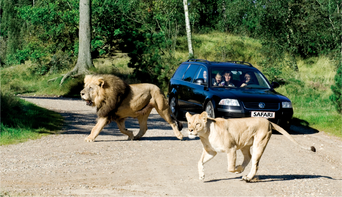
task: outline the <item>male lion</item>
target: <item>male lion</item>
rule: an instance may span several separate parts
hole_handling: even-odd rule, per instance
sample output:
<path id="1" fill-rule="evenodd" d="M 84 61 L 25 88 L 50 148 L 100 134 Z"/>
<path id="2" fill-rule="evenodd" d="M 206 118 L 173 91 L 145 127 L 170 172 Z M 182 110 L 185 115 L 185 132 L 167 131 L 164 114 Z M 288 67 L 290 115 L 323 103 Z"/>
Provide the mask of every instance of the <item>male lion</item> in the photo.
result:
<path id="1" fill-rule="evenodd" d="M 186 116 L 188 122 L 189 138 L 194 138 L 198 135 L 203 145 L 203 151 L 202 156 L 198 163 L 199 179 L 204 180 L 204 176 L 203 165 L 214 157 L 219 152 L 226 152 L 228 159 L 228 172 L 242 173 L 252 158 L 252 165 L 250 173 L 246 176 L 243 176 L 242 179 L 248 182 L 252 180 L 257 171 L 260 159 L 272 134 L 272 128 L 278 131 L 296 144 L 305 149 L 308 149 L 301 146 L 283 129 L 277 125 L 263 118 L 249 118 L 227 119 L 219 118 L 213 119 L 209 118 L 207 113 L 205 112 L 191 116 L 187 111 Z M 244 156 L 243 164 L 235 167 L 236 161 L 236 151 L 240 149 Z M 317 151 L 313 146 L 307 150 Z M 251 156 L 250 149 L 253 145 L 253 151 Z"/>
<path id="2" fill-rule="evenodd" d="M 86 75 L 84 79 L 84 89 L 80 92 L 82 100 L 85 100 L 87 105 L 96 106 L 98 118 L 97 123 L 89 135 L 85 140 L 88 142 L 93 142 L 103 128 L 112 121 L 116 122 L 121 133 L 126 134 L 130 140 L 141 138 L 146 132 L 147 128 L 147 119 L 152 109 L 155 108 L 159 115 L 169 123 L 178 139 L 182 139 L 183 135 L 181 134 L 182 126 L 180 122 L 171 116 L 171 112 L 168 103 L 158 87 L 155 85 L 146 83 L 129 85 L 115 75 Z M 125 126 L 125 119 L 128 117 L 138 118 L 140 129 L 138 134 L 134 137 L 133 132 L 126 129 Z"/>

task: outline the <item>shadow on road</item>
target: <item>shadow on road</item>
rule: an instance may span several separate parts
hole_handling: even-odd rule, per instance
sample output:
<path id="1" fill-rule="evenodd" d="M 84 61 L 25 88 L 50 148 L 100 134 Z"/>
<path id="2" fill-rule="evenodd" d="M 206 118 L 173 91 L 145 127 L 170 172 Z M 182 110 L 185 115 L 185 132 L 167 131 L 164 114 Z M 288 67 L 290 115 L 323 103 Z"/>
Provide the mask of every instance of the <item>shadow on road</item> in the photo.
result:
<path id="1" fill-rule="evenodd" d="M 65 119 L 64 132 L 60 134 L 84 134 L 86 135 L 90 134 L 91 130 L 95 125 L 97 116 L 96 114 L 72 113 L 66 112 L 68 113 L 60 113 Z M 147 122 L 148 128 L 147 132 L 152 129 L 159 130 L 172 130 L 171 126 L 163 119 L 161 118 L 159 114 L 150 114 L 149 118 Z M 101 131 L 100 135 L 124 136 L 119 130 L 115 122 L 111 122 L 110 124 L 106 125 L 104 129 Z M 134 131 L 135 133 L 139 131 L 140 128 L 138 120 L 134 118 L 127 118 L 125 122 L 126 129 Z M 173 136 L 167 137 L 169 136 L 163 136 L 159 137 L 144 137 L 139 140 L 179 140 Z"/>
<path id="2" fill-rule="evenodd" d="M 311 127 L 310 128 L 310 123 L 304 120 L 296 118 L 293 118 L 291 121 L 291 125 L 290 129 L 285 130 L 290 134 L 294 135 L 311 134 L 319 133 L 319 131 L 318 130 Z M 273 130 L 273 134 L 281 134 L 277 131 Z"/>
<path id="3" fill-rule="evenodd" d="M 311 127 L 310 128 L 310 123 L 304 120 L 296 118 L 293 118 L 291 124 L 292 122 L 291 129 L 291 134 L 314 134 L 319 132 L 318 130 Z"/>
<path id="4" fill-rule="evenodd" d="M 290 174 L 292 175 L 256 175 L 256 177 L 249 183 L 268 182 L 283 181 L 287 181 L 299 179 L 318 179 L 323 178 L 327 179 L 336 180 L 333 178 L 328 176 L 314 175 L 296 175 Z M 241 180 L 242 178 L 242 176 L 238 176 L 238 177 L 231 178 L 215 179 L 207 181 L 204 181 L 208 183 L 213 182 L 223 181 L 237 179 L 237 180 Z"/>
<path id="5" fill-rule="evenodd" d="M 142 138 L 138 140 L 133 140 L 136 141 L 180 141 L 179 139 L 174 136 L 154 136 L 150 137 L 152 136 L 145 137 L 147 136 L 143 136 Z M 127 141 L 127 139 L 125 140 L 117 139 L 119 140 L 100 140 L 96 139 L 95 143 L 98 142 L 114 142 L 123 141 Z"/>

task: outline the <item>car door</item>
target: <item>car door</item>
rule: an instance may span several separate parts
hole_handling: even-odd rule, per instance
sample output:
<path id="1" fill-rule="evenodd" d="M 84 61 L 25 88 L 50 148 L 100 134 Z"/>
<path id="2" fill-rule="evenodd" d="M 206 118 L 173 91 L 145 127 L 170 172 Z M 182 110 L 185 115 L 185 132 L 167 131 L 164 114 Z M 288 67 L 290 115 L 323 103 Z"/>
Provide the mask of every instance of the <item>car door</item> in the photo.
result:
<path id="1" fill-rule="evenodd" d="M 206 94 L 208 91 L 208 70 L 203 66 L 199 66 L 195 75 L 194 78 L 192 86 L 193 92 L 192 98 L 190 99 L 190 103 L 191 101 L 193 107 L 191 110 L 196 113 L 201 113 L 203 110 L 203 105 L 205 101 L 206 95 Z"/>
<path id="2" fill-rule="evenodd" d="M 179 86 L 179 91 L 178 104 L 180 109 L 184 111 L 193 111 L 193 110 L 195 107 L 192 98 L 194 98 L 194 91 L 195 89 L 193 81 L 194 76 L 196 73 L 199 67 L 199 65 L 195 64 L 190 64 L 190 65 L 184 74 L 182 81 L 182 82 Z"/>

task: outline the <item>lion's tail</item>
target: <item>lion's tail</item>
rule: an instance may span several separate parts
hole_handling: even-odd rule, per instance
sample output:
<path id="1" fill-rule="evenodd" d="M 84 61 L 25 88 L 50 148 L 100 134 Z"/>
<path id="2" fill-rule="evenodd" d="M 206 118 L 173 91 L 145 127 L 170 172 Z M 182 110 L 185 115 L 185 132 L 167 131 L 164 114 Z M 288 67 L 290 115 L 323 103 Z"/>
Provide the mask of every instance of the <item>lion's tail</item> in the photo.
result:
<path id="1" fill-rule="evenodd" d="M 286 137 L 291 141 L 296 144 L 300 147 L 307 150 L 312 150 L 310 151 L 316 152 L 316 148 L 313 146 L 312 146 L 309 148 L 305 147 L 301 145 L 293 138 L 292 137 L 289 133 L 279 126 L 277 124 L 270 122 L 270 123 L 272 127 L 272 129 L 276 130 Z"/>

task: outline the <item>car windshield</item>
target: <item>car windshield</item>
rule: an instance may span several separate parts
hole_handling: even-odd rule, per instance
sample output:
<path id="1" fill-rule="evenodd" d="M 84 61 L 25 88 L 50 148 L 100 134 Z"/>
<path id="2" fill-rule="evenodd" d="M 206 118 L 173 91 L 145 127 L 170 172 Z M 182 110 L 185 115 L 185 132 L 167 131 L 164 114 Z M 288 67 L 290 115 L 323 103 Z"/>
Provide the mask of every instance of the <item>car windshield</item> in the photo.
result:
<path id="1" fill-rule="evenodd" d="M 228 88 L 226 87 L 235 88 L 265 88 L 269 89 L 270 85 L 269 84 L 265 78 L 260 72 L 256 70 L 246 69 L 239 69 L 225 68 L 219 67 L 221 68 L 213 68 L 210 75 L 211 79 L 211 87 L 219 87 Z"/>

